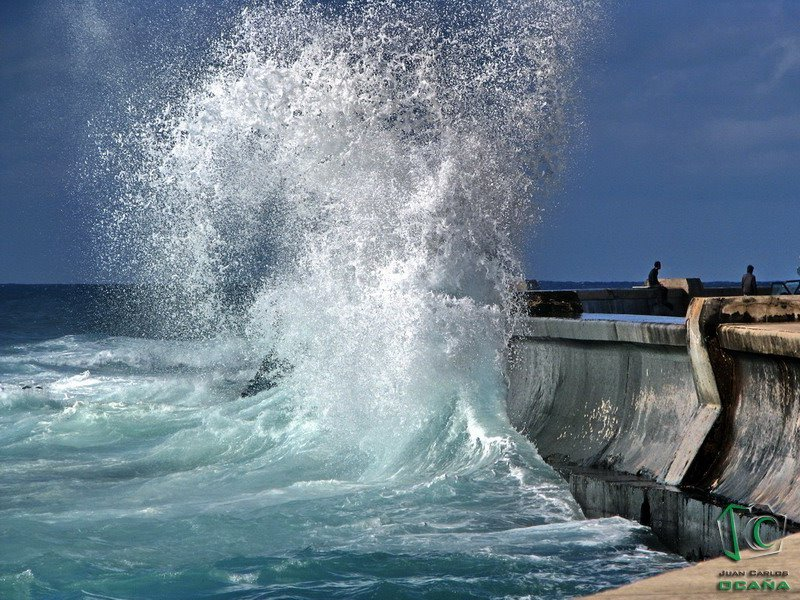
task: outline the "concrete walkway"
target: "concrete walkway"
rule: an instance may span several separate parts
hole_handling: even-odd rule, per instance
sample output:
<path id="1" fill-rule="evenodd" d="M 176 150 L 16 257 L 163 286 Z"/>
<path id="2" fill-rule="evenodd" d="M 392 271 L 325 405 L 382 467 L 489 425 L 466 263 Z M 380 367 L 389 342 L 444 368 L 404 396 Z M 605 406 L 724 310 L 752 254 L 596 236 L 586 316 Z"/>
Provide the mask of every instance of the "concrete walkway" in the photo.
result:
<path id="1" fill-rule="evenodd" d="M 723 324 L 719 328 L 719 337 L 721 345 L 725 348 L 740 351 L 800 358 L 800 323 L 794 322 L 782 323 Z"/>
<path id="2" fill-rule="evenodd" d="M 688 598 L 694 599 L 717 598 L 731 596 L 738 598 L 758 598 L 791 595 L 795 597 L 800 596 L 800 533 L 785 537 L 780 554 L 762 556 L 750 550 L 742 552 L 742 560 L 736 562 L 726 557 L 709 560 L 679 570 L 675 570 L 616 589 L 597 594 L 590 597 L 603 599 L 620 598 L 630 599 L 637 598 L 680 599 Z M 748 584 L 756 580 L 760 585 L 770 575 L 750 576 L 750 572 L 771 572 L 777 576 L 771 577 L 776 585 L 783 580 L 790 586 L 790 590 L 722 591 L 718 589 L 721 581 L 744 581 Z M 744 576 L 719 576 L 724 571 L 731 572 L 737 571 L 744 572 Z M 787 576 L 780 576 L 779 572 L 788 572 Z"/>

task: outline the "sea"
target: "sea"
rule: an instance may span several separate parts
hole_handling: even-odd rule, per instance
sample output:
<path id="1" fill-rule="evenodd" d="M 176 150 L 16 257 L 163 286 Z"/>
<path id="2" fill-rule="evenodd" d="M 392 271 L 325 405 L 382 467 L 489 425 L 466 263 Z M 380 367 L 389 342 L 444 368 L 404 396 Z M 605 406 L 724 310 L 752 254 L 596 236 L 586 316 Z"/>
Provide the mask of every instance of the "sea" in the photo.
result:
<path id="1" fill-rule="evenodd" d="M 1 285 L 0 298 L 0 598 L 564 598 L 585 595 L 684 565 L 683 559 L 662 549 L 648 528 L 620 518 L 584 519 L 565 482 L 537 455 L 536 448 L 508 424 L 500 394 L 427 399 L 429 406 L 412 405 L 406 415 L 371 404 L 369 412 L 341 407 L 332 420 L 298 403 L 291 385 L 279 386 L 244 399 L 239 395 L 260 364 L 244 336 L 184 339 L 159 335 L 144 312 L 118 300 L 133 291 L 125 286 Z"/>
<path id="2" fill-rule="evenodd" d="M 369 599 L 564 598 L 585 595 L 686 564 L 661 548 L 648 528 L 620 518 L 585 519 L 564 481 L 506 419 L 505 351 L 516 317 L 510 297 L 523 273 L 520 247 L 543 215 L 538 209 L 568 163 L 569 139 L 579 126 L 575 58 L 588 48 L 598 24 L 597 3 L 583 0 L 252 1 L 250 2 L 203 48 L 182 53 L 192 67 L 152 64 L 153 82 L 128 91 L 122 104 L 103 103 L 112 114 L 88 115 L 98 161 L 84 165 L 88 190 L 91 281 L 126 282 L 114 285 L 0 286 L 0 598 L 108 599 L 193 598 Z M 270 365 L 266 386 L 244 397 L 242 391 L 262 365 Z"/>

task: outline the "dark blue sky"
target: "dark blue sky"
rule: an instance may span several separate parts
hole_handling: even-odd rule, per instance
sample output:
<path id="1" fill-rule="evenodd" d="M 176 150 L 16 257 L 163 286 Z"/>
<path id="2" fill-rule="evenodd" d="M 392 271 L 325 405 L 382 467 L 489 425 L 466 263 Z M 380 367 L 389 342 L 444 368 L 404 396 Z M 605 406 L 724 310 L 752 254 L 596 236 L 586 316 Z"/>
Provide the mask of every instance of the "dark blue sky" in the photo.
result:
<path id="1" fill-rule="evenodd" d="M 793 277 L 800 262 L 797 235 L 800 198 L 800 1 L 677 1 L 609 2 L 603 40 L 590 52 L 580 81 L 583 93 L 584 146 L 573 151 L 563 190 L 532 239 L 528 254 L 529 272 L 542 279 L 608 280 L 644 279 L 653 260 L 662 260 L 664 276 L 699 276 L 706 280 L 737 280 L 752 261 L 761 280 Z"/>
<path id="2" fill-rule="evenodd" d="M 579 75 L 581 127 L 569 155 L 562 187 L 546 204 L 543 223 L 532 233 L 525 257 L 529 275 L 543 279 L 602 280 L 643 279 L 656 257 L 664 263 L 663 276 L 699 276 L 704 279 L 737 279 L 751 261 L 761 280 L 793 277 L 800 261 L 797 240 L 800 174 L 800 1 L 649 1 L 605 2 L 603 22 L 585 51 Z M 122 105 L 127 89 L 145 87 L 182 62 L 189 65 L 235 10 L 236 2 L 128 0 L 4 1 L 0 11 L 0 282 L 76 282 L 96 279 L 89 229 L 97 202 L 83 172 L 94 151 L 86 121 L 109 118 Z"/>

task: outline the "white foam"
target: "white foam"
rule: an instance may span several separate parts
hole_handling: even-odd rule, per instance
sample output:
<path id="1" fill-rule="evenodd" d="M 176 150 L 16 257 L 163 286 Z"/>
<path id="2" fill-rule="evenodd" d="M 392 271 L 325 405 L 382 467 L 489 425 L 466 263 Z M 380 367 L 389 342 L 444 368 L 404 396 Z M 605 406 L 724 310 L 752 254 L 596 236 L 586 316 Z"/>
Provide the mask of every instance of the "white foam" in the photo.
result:
<path id="1" fill-rule="evenodd" d="M 412 468 L 414 454 L 427 456 L 416 466 L 438 464 L 451 447 L 463 445 L 460 468 L 504 455 L 509 441 L 485 428 L 498 418 L 504 392 L 498 359 L 507 339 L 509 288 L 521 272 L 514 241 L 531 208 L 531 196 L 549 180 L 562 144 L 571 46 L 580 32 L 580 12 L 572 3 L 553 0 L 505 1 L 448 5 L 370 0 L 338 12 L 304 2 L 255 7 L 244 11 L 232 35 L 218 46 L 211 67 L 186 93 L 123 140 L 122 157 L 140 157 L 121 174 L 126 193 L 106 215 L 105 228 L 115 245 L 110 263 L 156 285 L 166 298 L 157 308 L 197 332 L 231 321 L 224 299 L 225 286 L 255 277 L 265 277 L 245 322 L 248 336 L 262 352 L 272 351 L 295 368 L 280 386 L 317 427 L 304 433 L 323 439 L 331 453 L 370 458 L 364 477 L 380 477 Z M 438 437 L 437 423 L 449 433 L 438 442 L 439 459 L 427 449 Z M 181 305 L 180 316 L 168 311 Z"/>

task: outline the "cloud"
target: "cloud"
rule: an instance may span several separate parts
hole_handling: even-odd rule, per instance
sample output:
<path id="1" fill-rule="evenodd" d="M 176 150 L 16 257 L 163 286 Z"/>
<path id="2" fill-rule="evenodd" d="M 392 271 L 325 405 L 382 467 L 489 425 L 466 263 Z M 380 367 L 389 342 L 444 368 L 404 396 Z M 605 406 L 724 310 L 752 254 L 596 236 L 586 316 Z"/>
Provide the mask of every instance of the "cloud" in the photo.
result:
<path id="1" fill-rule="evenodd" d="M 776 41 L 768 47 L 768 51 L 773 53 L 777 51 L 779 55 L 774 67 L 771 75 L 767 81 L 758 86 L 758 91 L 762 93 L 767 93 L 773 90 L 787 74 L 796 69 L 800 68 L 800 38 L 796 37 L 785 37 Z"/>
<path id="2" fill-rule="evenodd" d="M 760 119 L 729 118 L 715 119 L 707 123 L 701 132 L 701 136 L 710 144 L 734 149 L 743 149 L 756 146 L 775 146 L 785 144 L 796 144 L 800 138 L 800 112 L 795 114 L 783 115 Z"/>

